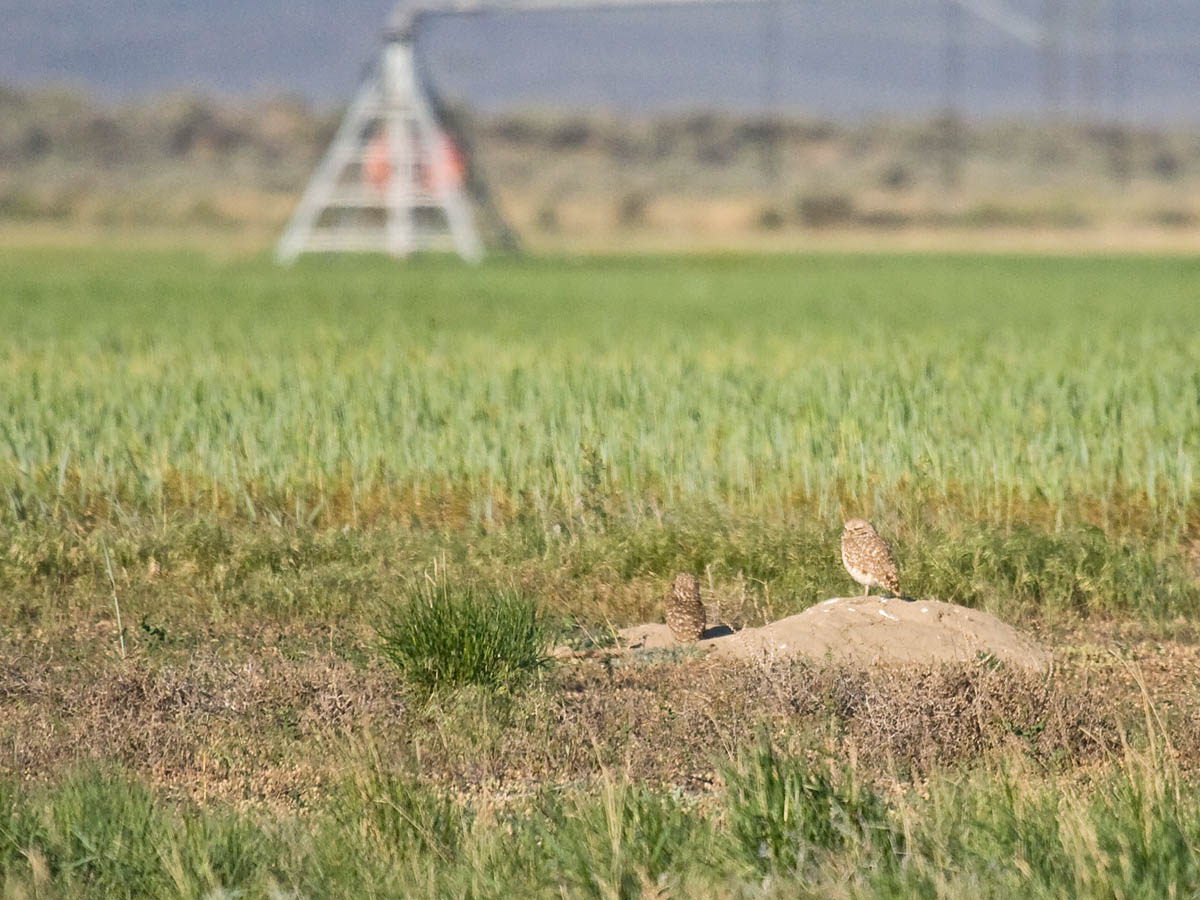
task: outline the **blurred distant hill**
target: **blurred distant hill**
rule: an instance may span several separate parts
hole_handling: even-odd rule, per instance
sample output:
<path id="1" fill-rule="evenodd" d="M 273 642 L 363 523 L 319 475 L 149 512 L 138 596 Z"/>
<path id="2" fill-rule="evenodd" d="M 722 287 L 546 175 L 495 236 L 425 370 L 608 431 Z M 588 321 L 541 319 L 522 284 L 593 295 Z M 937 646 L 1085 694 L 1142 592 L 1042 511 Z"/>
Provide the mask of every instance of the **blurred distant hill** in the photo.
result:
<path id="1" fill-rule="evenodd" d="M 433 19 L 417 41 L 433 81 L 451 99 L 491 112 L 534 107 L 563 111 L 656 112 L 707 111 L 751 113 L 774 107 L 799 115 L 841 119 L 931 116 L 945 104 L 944 0 L 783 0 L 764 6 L 703 5 L 674 8 L 474 14 Z M 377 48 L 392 0 L 263 0 L 254 4 L 230 0 L 147 2 L 143 0 L 0 0 L 0 81 L 29 86 L 63 82 L 80 85 L 110 99 L 156 96 L 173 90 L 242 99 L 290 92 L 324 104 L 346 102 Z M 1128 120 L 1159 125 L 1200 122 L 1200 3 L 1191 0 L 1002 0 L 1002 5 L 1039 23 L 1050 9 L 1060 9 L 1060 101 L 1063 113 L 1080 120 Z M 958 17 L 959 81 L 954 94 L 967 118 L 1029 116 L 1043 111 L 1044 60 L 1040 48 L 1023 45 L 975 16 Z M 778 64 L 769 74 L 762 61 L 771 54 Z"/>
<path id="2" fill-rule="evenodd" d="M 336 124 L 338 115 L 314 112 L 307 104 L 288 97 L 241 103 L 219 102 L 193 95 L 172 95 L 139 102 L 105 103 L 82 91 L 66 89 L 27 90 L 0 86 L 0 222 L 32 223 L 38 222 L 135 227 L 194 225 L 213 228 L 276 227 L 289 212 Z"/>
<path id="3" fill-rule="evenodd" d="M 816 231 L 995 230 L 1154 230 L 1173 233 L 1200 228 L 1200 132 L 1147 128 L 1125 131 L 1099 126 L 1044 127 L 1019 120 L 975 125 L 928 118 L 849 124 L 828 119 L 796 117 L 780 119 L 708 113 L 621 116 L 514 113 L 482 115 L 458 108 L 454 114 L 503 213 L 532 247 L 755 245 Z M 34 224 L 168 231 L 185 227 L 270 241 L 283 226 L 340 118 L 290 97 L 233 103 L 190 94 L 112 104 L 78 91 L 0 89 L 0 225 L 23 227 Z M 958 148 L 951 167 L 947 146 Z"/>

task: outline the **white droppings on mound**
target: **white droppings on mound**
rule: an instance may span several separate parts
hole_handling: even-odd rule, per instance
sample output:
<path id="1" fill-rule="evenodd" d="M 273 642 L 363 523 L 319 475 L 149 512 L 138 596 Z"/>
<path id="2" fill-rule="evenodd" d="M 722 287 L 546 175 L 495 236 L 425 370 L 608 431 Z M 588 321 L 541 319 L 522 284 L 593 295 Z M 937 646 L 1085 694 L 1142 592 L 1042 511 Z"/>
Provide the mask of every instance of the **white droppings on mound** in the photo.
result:
<path id="1" fill-rule="evenodd" d="M 800 656 L 866 665 L 897 665 L 965 661 L 988 655 L 1023 668 L 1046 671 L 1051 664 L 1051 655 L 1033 640 L 989 613 L 938 601 L 909 602 L 895 597 L 889 603 L 877 598 L 833 598 L 790 617 L 760 627 L 715 634 L 718 629 L 709 629 L 709 636 L 691 645 L 714 656 L 745 658 Z M 675 643 L 666 624 L 647 624 L 623 628 L 618 634 L 622 652 L 686 646 Z"/>

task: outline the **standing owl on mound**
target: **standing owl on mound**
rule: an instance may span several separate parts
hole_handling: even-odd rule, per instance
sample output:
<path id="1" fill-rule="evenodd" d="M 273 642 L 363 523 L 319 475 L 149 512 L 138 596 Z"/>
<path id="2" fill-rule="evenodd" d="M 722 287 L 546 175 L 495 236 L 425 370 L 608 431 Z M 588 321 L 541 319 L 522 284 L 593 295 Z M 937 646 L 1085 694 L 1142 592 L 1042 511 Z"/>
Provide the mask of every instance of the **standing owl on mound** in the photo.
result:
<path id="1" fill-rule="evenodd" d="M 878 586 L 893 595 L 900 595 L 900 585 L 896 561 L 890 547 L 879 535 L 870 523 L 861 519 L 850 519 L 845 524 L 841 540 L 842 560 L 847 571 L 856 582 L 864 586 L 864 596 L 868 595 L 872 586 Z"/>
<path id="2" fill-rule="evenodd" d="M 705 627 L 705 611 L 701 601 L 699 580 L 694 574 L 682 573 L 677 575 L 666 598 L 665 611 L 666 622 L 676 641 L 681 643 L 699 640 L 703 634 Z"/>

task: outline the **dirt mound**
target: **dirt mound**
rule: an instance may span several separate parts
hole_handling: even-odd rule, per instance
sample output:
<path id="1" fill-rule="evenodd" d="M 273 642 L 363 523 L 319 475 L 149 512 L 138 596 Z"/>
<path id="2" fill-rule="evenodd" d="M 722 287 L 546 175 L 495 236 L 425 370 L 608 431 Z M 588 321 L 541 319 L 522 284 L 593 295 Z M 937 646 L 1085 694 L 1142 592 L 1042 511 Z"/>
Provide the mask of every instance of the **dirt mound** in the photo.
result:
<path id="1" fill-rule="evenodd" d="M 988 613 L 938 601 L 870 598 L 833 598 L 790 617 L 759 627 L 734 632 L 724 628 L 709 629 L 695 646 L 711 655 L 750 658 L 799 656 L 869 665 L 936 663 L 974 660 L 985 654 L 1026 669 L 1047 670 L 1051 656 L 1034 641 Z M 678 647 L 665 624 L 648 624 L 624 628 L 618 633 L 621 646 L 628 651 Z"/>

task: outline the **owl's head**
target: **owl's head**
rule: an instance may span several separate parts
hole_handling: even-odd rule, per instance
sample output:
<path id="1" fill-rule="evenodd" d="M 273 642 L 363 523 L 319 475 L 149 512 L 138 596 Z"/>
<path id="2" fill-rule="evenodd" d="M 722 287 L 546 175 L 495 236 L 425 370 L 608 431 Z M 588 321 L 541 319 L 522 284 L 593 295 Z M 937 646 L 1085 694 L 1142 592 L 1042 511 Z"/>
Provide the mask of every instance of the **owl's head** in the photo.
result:
<path id="1" fill-rule="evenodd" d="M 672 594 L 677 597 L 691 597 L 699 594 L 699 581 L 696 575 L 689 573 L 681 573 L 675 576 L 672 587 Z"/>
<path id="2" fill-rule="evenodd" d="M 845 521 L 844 534 L 865 537 L 875 536 L 877 533 L 873 526 L 866 520 L 858 518 L 853 518 Z"/>

